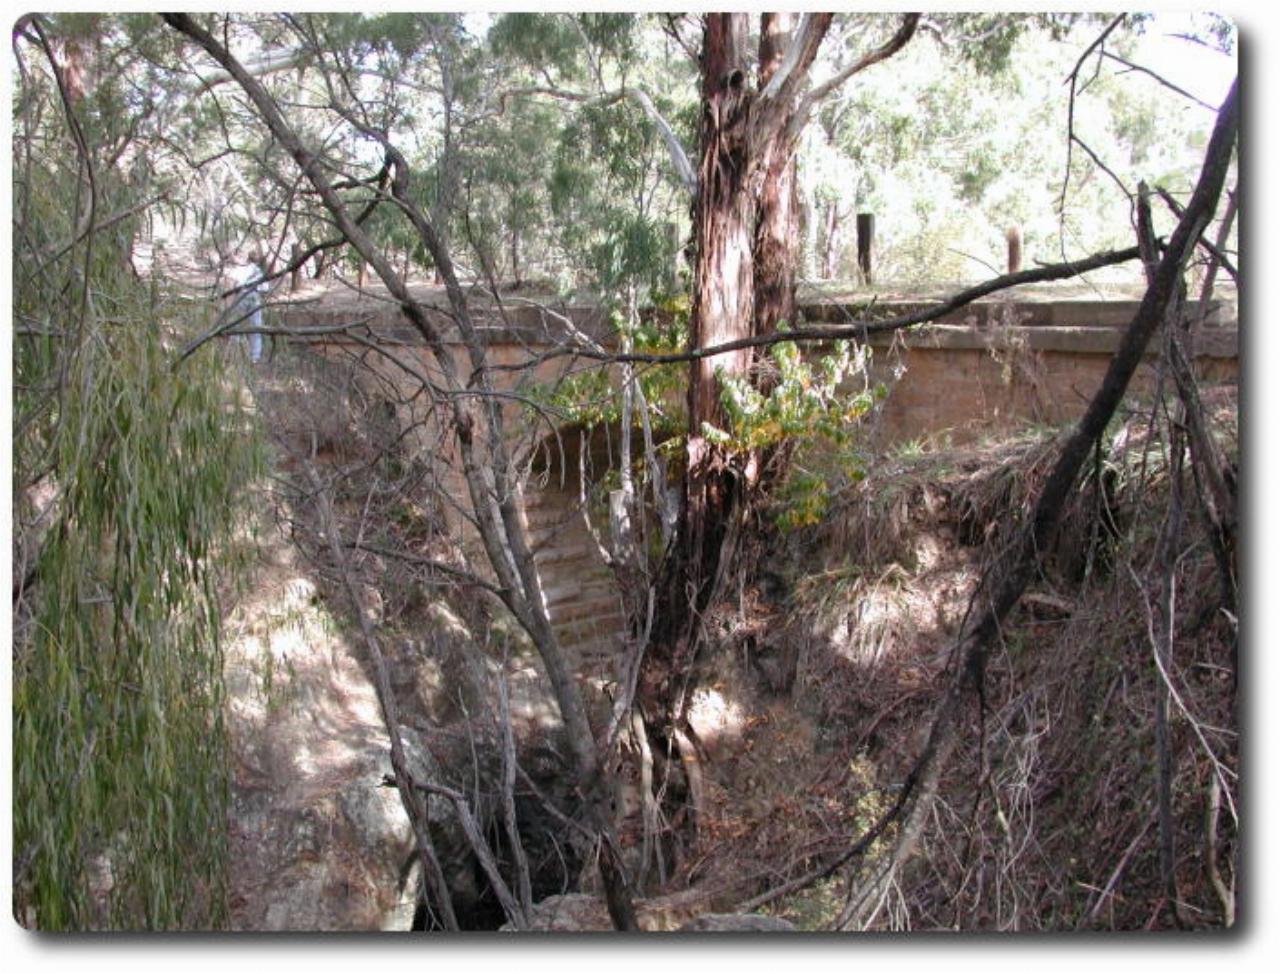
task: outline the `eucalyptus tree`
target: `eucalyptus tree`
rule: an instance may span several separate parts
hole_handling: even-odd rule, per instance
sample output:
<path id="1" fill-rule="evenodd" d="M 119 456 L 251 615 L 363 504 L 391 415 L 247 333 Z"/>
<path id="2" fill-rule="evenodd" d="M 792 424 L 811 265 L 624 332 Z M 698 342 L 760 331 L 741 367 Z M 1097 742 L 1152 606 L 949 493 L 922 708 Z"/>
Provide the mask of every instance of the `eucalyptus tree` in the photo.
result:
<path id="1" fill-rule="evenodd" d="M 561 265 L 558 255 L 559 237 L 570 228 L 554 224 L 549 199 L 552 165 L 560 119 L 547 105 L 531 104 L 498 117 L 480 116 L 468 129 L 459 148 L 457 165 L 462 231 L 479 264 L 495 284 L 502 280 L 514 289 L 522 289 L 532 277 L 554 273 Z"/>
<path id="2" fill-rule="evenodd" d="M 919 15 L 865 24 L 840 39 L 852 50 L 820 82 L 811 75 L 832 15 L 763 14 L 759 20 L 758 52 L 750 52 L 751 19 L 745 14 L 703 16 L 703 36 L 696 51 L 683 22 L 667 17 L 665 35 L 696 57 L 698 74 L 697 152 L 690 152 L 678 121 L 656 97 L 631 61 L 643 35 L 636 20 L 623 15 L 520 15 L 505 16 L 491 29 L 489 42 L 496 52 L 509 54 L 541 80 L 509 86 L 500 96 L 554 99 L 575 108 L 588 126 L 601 111 L 631 103 L 662 138 L 671 171 L 688 195 L 694 229 L 690 348 L 696 350 L 740 337 L 769 334 L 782 322 L 795 324 L 795 269 L 798 246 L 794 146 L 817 107 L 855 75 L 892 56 L 912 38 Z M 693 618 L 709 602 L 729 524 L 735 522 L 737 501 L 759 482 L 762 458 L 758 448 L 739 455 L 708 440 L 706 431 L 728 426 L 721 400 L 725 380 L 769 374 L 759 356 L 749 351 L 694 359 L 688 376 L 687 437 L 680 526 L 659 589 L 659 609 L 651 665 L 691 647 Z M 608 154 L 613 171 L 630 164 L 653 142 L 642 140 Z M 634 217 L 623 217 L 606 240 L 604 254 L 619 255 L 628 236 L 615 231 L 637 226 Z M 574 192 L 565 195 L 580 204 L 579 187 L 593 167 L 578 161 Z"/>
<path id="3" fill-rule="evenodd" d="M 490 95 L 491 124 L 524 133 L 536 118 L 552 141 L 549 173 L 526 154 L 519 157 L 546 187 L 541 215 L 570 273 L 564 283 L 591 288 L 597 294 L 617 291 L 629 279 L 659 293 L 670 286 L 666 278 L 673 254 L 666 223 L 685 223 L 693 177 L 686 150 L 693 101 L 687 86 L 693 75 L 681 58 L 675 58 L 652 20 L 627 14 L 507 14 L 496 19 L 487 34 L 487 48 L 502 72 Z"/>
<path id="4" fill-rule="evenodd" d="M 855 75 L 893 56 L 913 38 L 920 15 L 907 14 L 842 68 L 820 81 L 811 76 L 818 53 L 834 19 L 831 14 L 761 15 L 758 56 L 751 57 L 749 16 L 745 14 L 706 14 L 700 58 L 701 107 L 694 221 L 696 251 L 689 344 L 694 351 L 774 331 L 781 322 L 794 323 L 794 267 L 798 241 L 793 154 L 799 137 L 820 103 Z M 729 425 L 721 394 L 730 380 L 747 378 L 758 383 L 765 371 L 757 353 L 747 349 L 698 357 L 690 364 L 686 456 L 679 532 L 661 584 L 660 618 L 647 664 L 654 675 L 646 684 L 668 699 L 700 642 L 697 619 L 714 598 L 734 558 L 746 501 L 761 479 L 763 454 L 760 449 L 734 450 L 708 435 Z"/>
<path id="5" fill-rule="evenodd" d="M 994 272 L 1009 226 L 1021 226 L 1028 262 L 1061 259 L 1064 249 L 1120 247 L 1130 238 L 1127 224 L 1114 216 L 1126 193 L 1081 151 L 1072 155 L 1067 192 L 1067 91 L 1063 83 L 1083 49 L 1102 26 L 1096 17 L 1057 15 L 954 15 L 929 18 L 919 39 L 897 56 L 892 70 L 868 74 L 861 84 L 827 100 L 803 147 L 804 191 L 810 222 L 807 237 L 815 277 L 837 278 L 847 239 L 841 228 L 854 210 L 878 213 L 877 265 L 884 279 L 908 288 L 913 280 L 961 282 Z M 1106 165 L 1131 184 L 1140 172 L 1159 173 L 1162 181 L 1184 187 L 1190 180 L 1202 122 L 1212 108 L 1174 97 L 1155 78 L 1125 66 L 1143 39 L 1139 24 L 1128 23 L 1113 38 L 1107 57 L 1081 93 L 1077 124 L 1082 139 L 1099 146 Z"/>

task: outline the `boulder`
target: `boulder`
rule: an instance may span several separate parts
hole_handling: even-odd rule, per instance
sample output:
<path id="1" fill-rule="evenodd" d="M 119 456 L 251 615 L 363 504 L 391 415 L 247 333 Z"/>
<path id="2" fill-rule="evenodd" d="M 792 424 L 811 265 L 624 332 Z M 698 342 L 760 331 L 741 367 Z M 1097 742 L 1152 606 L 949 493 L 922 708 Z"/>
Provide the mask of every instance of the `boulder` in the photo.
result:
<path id="1" fill-rule="evenodd" d="M 563 932 L 572 933 L 613 931 L 613 926 L 603 899 L 582 892 L 550 896 L 534 905 L 529 932 Z M 512 925 L 508 924 L 501 927 L 499 931 L 506 932 L 514 931 Z"/>
<path id="2" fill-rule="evenodd" d="M 237 875 L 233 916 L 236 929 L 273 931 L 410 930 L 419 895 L 413 832 L 397 789 L 382 782 L 392 772 L 388 745 L 375 737 L 353 758 L 325 768 L 323 775 L 289 785 L 237 790 L 232 818 Z M 470 851 L 453 806 L 435 799 L 429 805 L 433 839 L 447 879 L 461 903 L 477 895 Z M 442 771 L 415 729 L 404 727 L 402 735 L 411 769 L 422 780 L 440 780 Z"/>

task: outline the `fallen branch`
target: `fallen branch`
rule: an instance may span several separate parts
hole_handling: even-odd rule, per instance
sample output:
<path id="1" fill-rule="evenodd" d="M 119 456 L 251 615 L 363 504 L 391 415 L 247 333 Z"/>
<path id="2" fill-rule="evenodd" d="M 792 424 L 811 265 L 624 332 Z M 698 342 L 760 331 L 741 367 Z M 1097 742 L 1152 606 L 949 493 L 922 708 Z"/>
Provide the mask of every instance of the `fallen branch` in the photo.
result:
<path id="1" fill-rule="evenodd" d="M 1210 778 L 1208 801 L 1206 811 L 1205 857 L 1206 870 L 1212 886 L 1222 905 L 1224 926 L 1228 928 L 1234 925 L 1235 909 L 1234 880 L 1230 888 L 1224 883 L 1217 864 L 1217 830 L 1220 812 L 1220 787 L 1218 777 L 1215 775 Z"/>
<path id="2" fill-rule="evenodd" d="M 1097 900 L 1077 928 L 1095 922 L 1101 910 L 1112 895 L 1116 885 L 1128 866 L 1155 819 L 1154 814 L 1149 816 L 1144 824 L 1125 850 L 1103 889 L 1100 890 Z"/>

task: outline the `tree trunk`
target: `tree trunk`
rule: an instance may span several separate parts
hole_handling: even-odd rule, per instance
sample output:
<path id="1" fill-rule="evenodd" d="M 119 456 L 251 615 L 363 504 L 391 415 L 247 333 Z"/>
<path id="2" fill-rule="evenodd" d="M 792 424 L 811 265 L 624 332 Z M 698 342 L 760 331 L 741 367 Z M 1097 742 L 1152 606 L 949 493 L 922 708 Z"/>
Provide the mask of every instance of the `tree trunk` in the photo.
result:
<path id="1" fill-rule="evenodd" d="M 793 152 L 796 97 L 832 17 L 825 13 L 803 21 L 790 14 L 765 14 L 761 23 L 759 89 L 749 85 L 747 47 L 749 20 L 746 14 L 708 14 L 705 20 L 702 60 L 702 102 L 698 193 L 694 208 L 696 251 L 691 322 L 691 347 L 702 348 L 776 328 L 779 320 L 795 320 L 796 203 Z M 734 452 L 707 439 L 706 427 L 728 428 L 720 397 L 722 378 L 748 375 L 754 355 L 745 349 L 693 361 L 689 379 L 687 464 L 678 537 L 661 586 L 659 610 L 642 688 L 648 704 L 663 701 L 672 676 L 683 674 L 696 641 L 696 620 L 714 597 L 717 582 L 730 562 L 742 490 L 759 479 L 759 457 Z M 791 41 L 801 22 L 806 25 L 798 46 Z"/>
<path id="2" fill-rule="evenodd" d="M 839 215 L 837 202 L 834 198 L 827 201 L 824 231 L 824 235 L 822 273 L 823 279 L 830 280 L 837 276 L 837 264 L 838 250 L 837 241 L 839 230 Z"/>
<path id="3" fill-rule="evenodd" d="M 751 92 L 746 73 L 747 14 L 708 14 L 705 23 L 702 65 L 702 110 L 700 128 L 699 190 L 694 205 L 695 258 L 690 333 L 691 348 L 705 347 L 750 334 L 754 318 L 753 241 L 757 206 L 747 181 Z M 727 425 L 719 396 L 718 368 L 728 375 L 745 375 L 752 355 L 746 350 L 693 361 L 690 368 L 687 402 L 689 427 L 680 515 L 676 537 L 658 585 L 655 620 L 636 695 L 651 729 L 670 732 L 676 693 L 693 655 L 698 617 L 710 600 L 736 490 L 734 458 L 727 449 L 709 441 L 703 431 L 707 425 L 722 429 Z"/>
<path id="4" fill-rule="evenodd" d="M 757 203 L 747 181 L 750 145 L 748 125 L 752 95 L 746 75 L 747 14 L 714 14 L 708 16 L 704 43 L 701 136 L 700 186 L 695 215 L 697 249 L 691 327 L 691 345 L 701 348 L 749 335 L 754 321 L 754 269 L 752 252 Z M 725 449 L 711 445 L 704 434 L 706 424 L 723 429 L 727 424 L 719 396 L 721 384 L 716 371 L 726 376 L 744 376 L 751 362 L 751 353 L 744 350 L 695 361 L 691 368 L 688 402 L 689 430 L 680 552 L 687 576 L 679 596 L 687 596 L 695 609 L 705 606 L 706 586 L 714 577 L 725 526 L 734 493 L 734 470 Z"/>
<path id="5" fill-rule="evenodd" d="M 519 290 L 522 285 L 519 262 L 519 232 L 513 229 L 511 233 L 510 246 L 512 286 L 512 290 Z"/>
<path id="6" fill-rule="evenodd" d="M 871 213 L 857 213 L 856 219 L 857 257 L 860 283 L 865 286 L 871 286 L 874 282 L 874 270 L 873 261 L 875 226 L 875 216 Z"/>
<path id="7" fill-rule="evenodd" d="M 754 334 L 773 334 L 781 321 L 796 327 L 796 266 L 800 239 L 798 221 L 799 205 L 796 180 L 797 171 L 795 154 L 786 146 L 769 146 L 770 154 L 760 193 L 755 236 L 754 265 L 755 305 L 754 318 Z M 762 17 L 759 63 L 759 86 L 762 90 L 775 74 L 789 45 L 798 17 L 796 13 L 764 13 Z"/>
<path id="8" fill-rule="evenodd" d="M 1022 234 L 1019 226 L 1013 225 L 1008 228 L 1006 232 L 1007 256 L 1007 272 L 1011 274 L 1021 270 L 1023 249 Z"/>

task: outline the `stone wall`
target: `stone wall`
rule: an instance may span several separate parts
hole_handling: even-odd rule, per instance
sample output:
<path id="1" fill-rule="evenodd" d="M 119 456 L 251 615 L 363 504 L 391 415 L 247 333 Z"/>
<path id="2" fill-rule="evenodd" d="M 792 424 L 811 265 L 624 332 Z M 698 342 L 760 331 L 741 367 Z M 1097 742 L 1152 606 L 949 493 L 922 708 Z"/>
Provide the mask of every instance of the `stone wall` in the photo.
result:
<path id="1" fill-rule="evenodd" d="M 894 342 L 884 339 L 873 341 L 874 379 L 888 383 L 892 391 L 883 407 L 877 431 L 878 445 L 887 446 L 932 435 L 947 435 L 956 443 L 1030 422 L 1056 425 L 1077 419 L 1102 381 L 1122 334 L 1119 329 L 1083 326 L 1023 326 L 986 328 L 962 325 L 937 325 L 923 328 Z M 1234 328 L 1205 329 L 1198 337 L 1195 350 L 1197 374 L 1208 383 L 1235 383 L 1238 377 L 1237 333 Z M 1157 356 L 1150 353 L 1131 384 L 1130 395 L 1150 394 L 1157 380 Z"/>
<path id="2" fill-rule="evenodd" d="M 879 446 L 888 446 L 934 434 L 949 434 L 955 442 L 1027 422 L 1056 424 L 1077 418 L 1094 392 L 1140 303 L 1132 300 L 1039 300 L 1030 297 L 976 302 L 937 323 L 873 339 L 875 378 L 893 388 L 878 421 Z M 549 384 L 571 363 L 569 358 L 539 358 L 541 352 L 565 339 L 567 326 L 607 346 L 612 340 L 600 309 L 585 305 L 559 306 L 553 313 L 525 304 L 507 306 L 500 312 L 478 305 L 475 319 L 490 345 L 490 358 L 502 369 L 493 374 L 515 392 L 533 382 Z M 1200 378 L 1213 384 L 1238 380 L 1238 337 L 1231 307 L 1215 301 L 1204 326 L 1198 330 L 1193 351 Z M 383 307 L 368 324 L 382 337 L 403 342 L 403 354 L 429 375 L 433 370 L 416 334 L 406 326 L 394 307 Z M 801 305 L 803 323 L 836 324 L 863 318 L 865 307 L 826 300 Z M 351 309 L 333 310 L 322 305 L 290 312 L 290 324 L 329 325 L 352 319 Z M 924 301 L 876 303 L 878 317 L 910 314 L 928 306 Z M 1132 392 L 1140 395 L 1154 386 L 1156 355 L 1136 375 Z M 370 363 L 396 384 L 413 383 L 386 361 L 366 355 Z M 517 421 L 509 423 L 513 440 L 526 438 L 532 432 Z M 508 400 L 507 416 L 515 419 L 519 408 Z M 520 365 L 536 362 L 532 375 L 521 371 Z M 459 346 L 459 372 L 467 374 Z"/>

